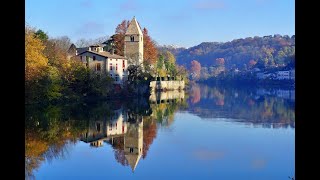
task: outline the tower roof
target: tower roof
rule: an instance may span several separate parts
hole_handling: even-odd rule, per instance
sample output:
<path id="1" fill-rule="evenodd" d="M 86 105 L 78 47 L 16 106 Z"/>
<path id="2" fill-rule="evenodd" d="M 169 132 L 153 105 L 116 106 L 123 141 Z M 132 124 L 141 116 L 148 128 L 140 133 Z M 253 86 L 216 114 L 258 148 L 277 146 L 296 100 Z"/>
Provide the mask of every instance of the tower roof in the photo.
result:
<path id="1" fill-rule="evenodd" d="M 135 169 L 141 157 L 141 155 L 137 154 L 129 154 L 124 156 L 126 157 L 126 158 L 133 172 L 134 172 Z"/>
<path id="2" fill-rule="evenodd" d="M 125 34 L 127 35 L 134 34 L 138 34 L 142 35 L 142 32 L 140 27 L 135 17 L 133 17 L 133 19 L 131 21 Z"/>

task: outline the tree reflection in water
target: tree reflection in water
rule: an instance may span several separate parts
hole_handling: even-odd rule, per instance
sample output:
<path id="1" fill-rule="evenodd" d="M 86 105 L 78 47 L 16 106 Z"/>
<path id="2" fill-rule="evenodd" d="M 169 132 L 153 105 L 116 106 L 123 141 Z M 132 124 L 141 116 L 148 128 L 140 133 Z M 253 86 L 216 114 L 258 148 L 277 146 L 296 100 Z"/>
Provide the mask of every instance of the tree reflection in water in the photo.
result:
<path id="1" fill-rule="evenodd" d="M 173 114 L 179 109 L 180 105 L 186 104 L 185 98 L 174 101 L 150 104 L 149 99 L 143 98 L 137 98 L 129 101 L 121 101 L 103 102 L 95 104 L 90 104 L 52 105 L 46 107 L 38 106 L 26 106 L 25 123 L 25 140 L 26 144 L 25 149 L 25 173 L 26 178 L 33 178 L 33 172 L 39 168 L 42 162 L 54 159 L 60 159 L 67 158 L 70 149 L 79 139 L 90 144 L 90 146 L 97 147 L 102 146 L 103 142 L 111 144 L 114 150 L 116 161 L 125 166 L 130 165 L 130 158 L 132 162 L 132 166 L 136 166 L 140 158 L 146 158 L 149 148 L 156 136 L 158 126 L 169 126 L 168 120 L 173 122 Z M 160 117 L 156 117 L 154 112 L 165 111 Z M 132 149 L 126 149 L 125 142 L 131 146 L 138 145 L 139 147 L 127 147 Z"/>
<path id="2" fill-rule="evenodd" d="M 182 110 L 192 113 L 204 118 L 229 118 L 235 121 L 256 125 L 268 128 L 281 128 L 295 127 L 295 107 L 294 90 L 269 90 L 263 89 L 208 87 L 210 86 L 196 84 L 187 92 L 181 91 L 177 91 L 157 93 L 152 93 L 149 99 L 143 98 L 137 98 L 125 101 L 120 100 L 116 101 L 101 102 L 94 104 L 51 105 L 47 106 L 26 106 L 25 123 L 25 173 L 26 178 L 32 178 L 34 173 L 41 165 L 45 161 L 49 161 L 56 159 L 67 158 L 72 147 L 80 140 L 86 143 L 90 146 L 97 147 L 103 146 L 104 143 L 110 144 L 114 151 L 115 160 L 123 166 L 131 166 L 133 171 L 138 163 L 140 158 L 146 158 L 151 145 L 157 136 L 158 127 L 170 127 L 174 120 L 174 116 L 177 111 Z"/>

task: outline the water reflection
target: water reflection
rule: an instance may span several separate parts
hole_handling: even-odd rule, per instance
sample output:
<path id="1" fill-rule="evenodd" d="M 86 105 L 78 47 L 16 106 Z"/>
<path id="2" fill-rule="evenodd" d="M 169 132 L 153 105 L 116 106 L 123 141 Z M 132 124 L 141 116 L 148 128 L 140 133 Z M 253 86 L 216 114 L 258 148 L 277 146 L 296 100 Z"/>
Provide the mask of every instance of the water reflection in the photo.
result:
<path id="1" fill-rule="evenodd" d="M 206 85 L 195 84 L 190 91 L 190 98 L 188 101 L 189 107 L 189 111 L 205 119 L 212 118 L 227 118 L 234 121 L 242 122 L 256 126 L 262 126 L 268 128 L 280 128 L 278 127 L 286 128 L 288 127 L 295 128 L 295 89 L 272 89 L 239 87 L 235 88 L 231 87 L 226 88 L 220 87 L 210 87 Z"/>
<path id="2" fill-rule="evenodd" d="M 110 144 L 114 151 L 116 161 L 125 166 L 130 166 L 133 172 L 139 162 L 140 158 L 146 158 L 148 150 L 153 141 L 156 136 L 157 131 L 157 127 L 162 126 L 166 127 L 170 125 L 173 120 L 174 113 L 181 107 L 185 107 L 186 101 L 184 98 L 185 91 L 171 91 L 173 92 L 151 94 L 150 99 L 142 98 L 131 99 L 130 101 L 116 101 L 93 104 L 77 104 L 61 106 L 50 106 L 46 107 L 38 106 L 26 106 L 26 129 L 25 133 L 26 151 L 25 163 L 26 171 L 26 177 L 33 178 L 33 173 L 44 161 L 49 161 L 53 158 L 65 158 L 66 152 L 69 149 L 76 143 L 78 139 L 95 148 L 101 147 L 105 144 Z"/>
<path id="3" fill-rule="evenodd" d="M 87 147 L 98 148 L 109 146 L 113 149 L 114 157 L 115 161 L 122 165 L 130 168 L 133 173 L 139 165 L 140 159 L 146 159 L 149 150 L 156 137 L 160 127 L 166 128 L 171 126 L 175 119 L 175 115 L 177 111 L 190 113 L 198 116 L 203 120 L 212 121 L 222 118 L 228 121 L 257 126 L 264 128 L 295 128 L 295 116 L 294 109 L 295 105 L 294 90 L 255 89 L 245 88 L 232 88 L 212 87 L 197 84 L 192 86 L 188 92 L 180 91 L 171 91 L 159 93 L 152 93 L 149 99 L 145 98 L 137 98 L 126 101 L 113 101 L 101 102 L 94 104 L 78 104 L 42 106 L 26 106 L 25 123 L 25 140 L 26 144 L 25 149 L 25 173 L 26 178 L 32 178 L 37 171 L 42 165 L 55 159 L 67 159 L 76 144 L 80 142 L 86 143 Z M 221 152 L 212 154 L 206 152 L 200 151 L 195 155 L 200 159 L 204 157 L 203 154 L 212 158 L 216 157 L 225 156 Z M 253 164 L 261 165 L 261 161 L 258 161 Z"/>

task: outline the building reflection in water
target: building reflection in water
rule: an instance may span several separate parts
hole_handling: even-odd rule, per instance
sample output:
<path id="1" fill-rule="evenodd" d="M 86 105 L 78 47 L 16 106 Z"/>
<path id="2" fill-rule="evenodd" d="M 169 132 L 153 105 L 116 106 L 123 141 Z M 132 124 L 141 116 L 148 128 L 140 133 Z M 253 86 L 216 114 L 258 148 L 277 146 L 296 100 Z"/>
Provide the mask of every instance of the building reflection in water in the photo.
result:
<path id="1" fill-rule="evenodd" d="M 221 118 L 225 118 L 234 122 L 240 122 L 252 127 L 275 128 L 295 128 L 295 100 L 290 94 L 277 91 L 234 88 L 212 87 L 200 85 L 196 88 L 194 84 L 195 88 L 191 88 L 187 94 L 182 91 L 170 91 L 158 93 L 152 93 L 150 98 L 134 98 L 127 101 L 115 101 L 99 102 L 90 104 L 56 105 L 47 105 L 49 106 L 36 105 L 26 106 L 25 123 L 25 135 L 26 139 L 25 152 L 25 167 L 26 177 L 33 176 L 34 171 L 38 169 L 47 161 L 51 161 L 54 159 L 61 159 L 65 157 L 71 146 L 77 144 L 79 139 L 95 149 L 108 144 L 113 148 L 115 160 L 123 166 L 131 166 L 133 172 L 137 167 L 140 160 L 146 158 L 149 150 L 157 135 L 157 131 L 159 127 L 170 127 L 175 118 L 175 112 L 182 110 L 206 120 L 216 120 Z M 294 96 L 294 90 L 290 93 Z"/>
<path id="2" fill-rule="evenodd" d="M 110 144 L 114 148 L 117 161 L 123 165 L 130 165 L 133 173 L 135 170 L 143 154 L 144 148 L 143 146 L 144 142 L 143 138 L 144 134 L 143 129 L 144 125 L 143 124 L 144 117 L 147 118 L 151 118 L 156 116 L 154 112 L 151 112 L 149 115 L 144 115 L 140 113 L 133 112 L 123 107 L 113 111 L 113 115 L 104 119 L 100 120 L 90 121 L 88 123 L 87 131 L 81 134 L 80 140 L 86 143 L 90 144 L 91 147 L 102 147 L 104 142 Z M 184 91 L 169 91 L 165 92 L 157 93 L 152 93 L 149 99 L 151 104 L 153 104 L 152 111 L 156 111 L 155 105 L 163 104 L 167 104 L 174 103 L 178 101 L 181 102 L 184 98 Z M 140 110 L 140 112 L 150 112 L 147 110 Z"/>
<path id="3" fill-rule="evenodd" d="M 103 146 L 103 142 L 110 143 L 113 147 L 115 141 L 119 141 L 123 143 L 121 146 L 123 151 L 125 155 L 126 160 L 131 167 L 133 172 L 134 171 L 140 159 L 142 154 L 143 136 L 143 116 L 133 115 L 131 116 L 123 110 L 123 108 L 119 109 L 114 111 L 114 115 L 108 119 L 93 121 L 89 121 L 88 128 L 87 132 L 81 134 L 80 140 L 86 143 L 88 143 L 93 147 L 99 147 Z"/>

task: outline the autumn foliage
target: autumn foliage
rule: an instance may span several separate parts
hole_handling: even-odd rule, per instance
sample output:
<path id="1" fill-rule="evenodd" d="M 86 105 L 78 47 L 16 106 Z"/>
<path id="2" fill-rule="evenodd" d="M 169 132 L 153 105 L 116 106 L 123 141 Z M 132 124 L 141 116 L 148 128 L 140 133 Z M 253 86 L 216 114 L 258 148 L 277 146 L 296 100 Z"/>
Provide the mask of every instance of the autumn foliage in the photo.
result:
<path id="1" fill-rule="evenodd" d="M 252 60 L 250 60 L 249 63 L 249 67 L 252 67 L 256 65 L 258 63 L 256 61 Z"/>
<path id="2" fill-rule="evenodd" d="M 224 58 L 218 58 L 215 60 L 217 65 L 222 66 L 226 63 L 225 62 Z"/>
<path id="3" fill-rule="evenodd" d="M 148 150 L 149 150 L 150 146 L 155 138 L 157 133 L 157 127 L 155 122 L 151 122 L 149 126 L 144 126 L 143 129 L 143 153 L 142 157 L 145 158 L 146 158 Z"/>
<path id="4" fill-rule="evenodd" d="M 115 53 L 119 55 L 124 56 L 124 40 L 125 34 L 127 30 L 130 23 L 128 20 L 124 20 L 116 27 L 115 34 L 113 36 L 114 41 L 115 45 Z"/>
<path id="5" fill-rule="evenodd" d="M 196 60 L 192 60 L 194 61 L 191 61 L 191 73 L 193 78 L 195 79 L 199 79 L 200 77 L 201 68 L 201 64 Z"/>
<path id="6" fill-rule="evenodd" d="M 143 56 L 144 61 L 148 64 L 155 64 L 157 59 L 157 54 L 158 54 L 156 46 L 154 40 L 153 42 L 150 36 L 149 37 L 148 30 L 145 28 L 143 28 L 143 33 L 144 49 L 144 58 Z"/>
<path id="7" fill-rule="evenodd" d="M 40 39 L 35 36 L 34 31 L 33 33 L 31 29 L 26 29 L 25 32 L 25 79 L 28 81 L 37 79 L 44 75 L 45 70 L 48 65 L 48 58 L 44 55 L 44 51 L 45 47 L 43 43 Z"/>
<path id="8" fill-rule="evenodd" d="M 147 64 L 153 64 L 156 62 L 157 58 L 157 54 L 158 54 L 155 42 L 152 39 L 148 33 L 148 30 L 145 28 L 144 27 L 142 31 L 143 33 L 143 43 L 144 53 L 144 57 L 143 57 Z M 130 22 L 129 20 L 124 20 L 116 27 L 115 34 L 111 37 L 113 37 L 115 45 L 115 53 L 120 55 L 123 56 L 124 56 L 124 42 L 125 34 L 129 26 Z"/>

